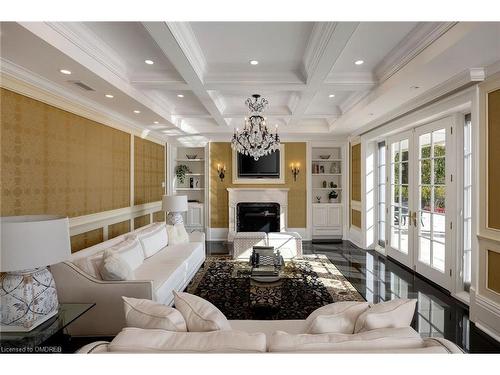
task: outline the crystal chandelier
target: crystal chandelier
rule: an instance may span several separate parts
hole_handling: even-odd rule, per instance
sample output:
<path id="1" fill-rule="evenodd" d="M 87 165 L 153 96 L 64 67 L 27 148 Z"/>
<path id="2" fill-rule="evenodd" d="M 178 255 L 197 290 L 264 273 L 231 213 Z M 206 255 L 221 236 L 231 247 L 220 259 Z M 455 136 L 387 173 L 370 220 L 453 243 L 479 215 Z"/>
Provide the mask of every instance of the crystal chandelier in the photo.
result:
<path id="1" fill-rule="evenodd" d="M 232 139 L 231 148 L 242 154 L 251 156 L 256 160 L 263 156 L 270 154 L 279 148 L 280 142 L 277 130 L 277 125 L 274 133 L 268 130 L 265 119 L 261 114 L 268 103 L 266 99 L 255 93 L 252 98 L 248 98 L 245 103 L 249 109 L 250 117 L 245 119 L 245 124 L 242 131 L 236 129 Z"/>

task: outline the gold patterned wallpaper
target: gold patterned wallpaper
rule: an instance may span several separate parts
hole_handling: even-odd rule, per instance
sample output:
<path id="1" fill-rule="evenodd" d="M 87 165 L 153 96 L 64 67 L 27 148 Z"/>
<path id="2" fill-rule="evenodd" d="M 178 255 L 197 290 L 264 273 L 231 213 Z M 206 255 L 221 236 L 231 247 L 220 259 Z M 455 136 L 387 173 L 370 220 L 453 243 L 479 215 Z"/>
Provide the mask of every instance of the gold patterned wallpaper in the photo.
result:
<path id="1" fill-rule="evenodd" d="M 361 144 L 350 144 L 350 189 L 351 201 L 361 202 Z M 350 208 L 350 225 L 361 229 L 361 212 L 358 210 Z M 349 202 L 350 207 L 352 202 Z"/>
<path id="2" fill-rule="evenodd" d="M 1 89 L 1 216 L 49 213 L 73 217 L 130 206 L 130 135 L 126 133 L 98 123 L 5 89 Z"/>
<path id="3" fill-rule="evenodd" d="M 145 214 L 147 215 L 139 216 L 134 218 L 134 229 L 136 229 L 147 225 L 150 224 L 150 216 L 149 214 Z"/>
<path id="4" fill-rule="evenodd" d="M 228 228 L 228 193 L 226 189 L 230 187 L 258 187 L 281 188 L 285 187 L 290 189 L 288 195 L 288 227 L 293 228 L 305 228 L 307 219 L 306 214 L 306 203 L 307 199 L 306 194 L 306 169 L 307 165 L 306 160 L 306 142 L 290 142 L 284 143 L 285 147 L 285 184 L 261 184 L 257 185 L 243 184 L 232 185 L 232 151 L 229 142 L 212 142 L 210 145 L 210 209 L 211 213 L 210 222 L 212 228 Z M 301 164 L 301 169 L 296 182 L 294 181 L 289 167 L 292 162 Z M 220 181 L 217 172 L 217 163 L 226 165 L 227 171 L 223 182 Z"/>
<path id="5" fill-rule="evenodd" d="M 0 173 L 0 216 L 38 214 L 53 214 L 73 217 L 122 208 L 130 206 L 130 153 L 131 135 L 127 133 L 82 117 L 17 93 L 1 88 L 0 93 L 1 110 L 0 135 L 1 154 Z M 135 203 L 140 204 L 161 200 L 165 169 L 164 146 L 136 137 L 134 141 Z M 103 241 L 103 228 L 71 236 L 71 244 L 73 252 Z M 124 221 L 108 226 L 108 239 L 130 231 L 130 221 Z M 149 216 L 135 219 L 135 223 L 139 226 L 149 223 Z M 162 212 L 154 214 L 155 220 L 162 220 Z"/>
<path id="6" fill-rule="evenodd" d="M 500 229 L 500 194 L 498 194 L 498 187 L 500 184 L 500 168 L 497 167 L 500 162 L 500 149 L 498 146 L 500 143 L 500 90 L 496 90 L 488 94 L 488 160 L 492 168 L 488 168 L 488 224 L 489 228 Z"/>
<path id="7" fill-rule="evenodd" d="M 126 220 L 124 221 L 112 224 L 108 226 L 108 239 L 110 239 L 129 232 L 131 231 L 130 224 L 130 220 Z"/>
<path id="8" fill-rule="evenodd" d="M 134 141 L 134 204 L 136 205 L 153 202 L 160 201 L 164 192 L 162 184 L 165 180 L 165 147 L 151 141 L 135 136 Z"/>
<path id="9" fill-rule="evenodd" d="M 100 228 L 83 233 L 77 235 L 71 236 L 71 249 L 72 253 L 86 248 L 97 244 L 103 242 L 104 237 L 103 234 L 103 228 Z"/>

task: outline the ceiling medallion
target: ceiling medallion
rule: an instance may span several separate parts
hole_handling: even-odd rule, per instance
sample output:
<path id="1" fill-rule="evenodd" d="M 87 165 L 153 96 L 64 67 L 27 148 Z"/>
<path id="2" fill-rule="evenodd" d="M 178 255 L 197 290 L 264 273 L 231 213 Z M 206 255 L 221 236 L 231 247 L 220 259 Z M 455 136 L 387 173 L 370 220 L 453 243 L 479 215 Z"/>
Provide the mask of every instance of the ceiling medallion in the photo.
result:
<path id="1" fill-rule="evenodd" d="M 244 102 L 249 109 L 250 115 L 248 119 L 245 119 L 245 124 L 242 131 L 236 129 L 233 135 L 231 143 L 232 149 L 242 154 L 251 156 L 256 160 L 263 156 L 270 154 L 279 148 L 280 142 L 277 129 L 277 124 L 274 134 L 267 129 L 265 118 L 261 115 L 269 102 L 258 94 L 254 94 Z"/>

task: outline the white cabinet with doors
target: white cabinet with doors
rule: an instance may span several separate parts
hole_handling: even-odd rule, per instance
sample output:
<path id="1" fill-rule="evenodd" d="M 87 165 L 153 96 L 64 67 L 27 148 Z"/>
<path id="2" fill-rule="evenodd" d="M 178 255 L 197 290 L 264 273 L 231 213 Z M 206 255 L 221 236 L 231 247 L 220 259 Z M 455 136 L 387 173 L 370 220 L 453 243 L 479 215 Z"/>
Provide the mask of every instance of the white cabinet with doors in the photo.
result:
<path id="1" fill-rule="evenodd" d="M 312 212 L 313 230 L 313 236 L 342 236 L 342 205 L 333 203 L 331 204 L 325 203 L 323 204 L 313 204 Z"/>

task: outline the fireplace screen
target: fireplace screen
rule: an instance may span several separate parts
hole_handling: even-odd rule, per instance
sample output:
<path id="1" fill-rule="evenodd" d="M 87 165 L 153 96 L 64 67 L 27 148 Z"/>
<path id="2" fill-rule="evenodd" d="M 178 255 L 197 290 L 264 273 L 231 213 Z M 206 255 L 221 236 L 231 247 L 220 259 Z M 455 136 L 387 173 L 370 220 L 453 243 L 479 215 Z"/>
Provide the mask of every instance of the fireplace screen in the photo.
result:
<path id="1" fill-rule="evenodd" d="M 280 205 L 277 203 L 256 203 L 251 202 L 247 203 L 237 203 L 237 232 L 280 232 Z"/>

